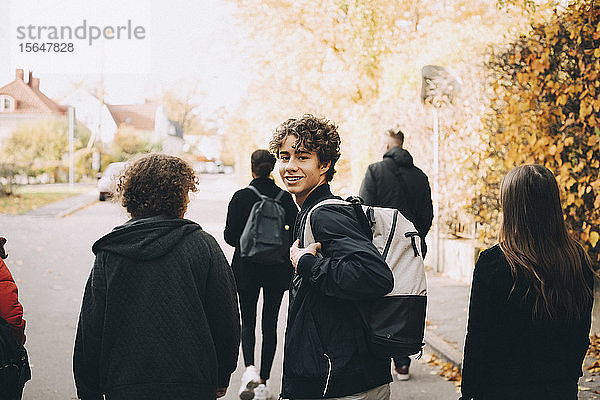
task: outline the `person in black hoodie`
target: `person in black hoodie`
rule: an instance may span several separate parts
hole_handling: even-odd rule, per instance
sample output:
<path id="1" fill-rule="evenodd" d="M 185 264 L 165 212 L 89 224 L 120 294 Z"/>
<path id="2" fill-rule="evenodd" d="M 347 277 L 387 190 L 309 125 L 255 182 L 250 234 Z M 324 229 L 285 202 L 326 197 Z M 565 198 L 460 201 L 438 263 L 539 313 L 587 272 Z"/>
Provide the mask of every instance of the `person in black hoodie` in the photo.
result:
<path id="1" fill-rule="evenodd" d="M 98 240 L 92 248 L 96 258 L 85 288 L 74 347 L 73 366 L 78 398 L 100 400 L 104 394 L 108 400 L 162 400 L 213 399 L 224 395 L 237 362 L 240 329 L 235 284 L 232 272 L 217 242 L 196 223 L 183 218 L 189 199 L 189 191 L 196 191 L 197 180 L 191 167 L 180 158 L 152 153 L 132 163 L 118 180 L 118 193 L 124 206 L 133 218 Z"/>
<path id="2" fill-rule="evenodd" d="M 269 378 L 277 343 L 277 321 L 283 295 L 289 287 L 293 270 L 290 260 L 282 264 L 268 265 L 246 261 L 240 258 L 240 238 L 251 212 L 252 207 L 260 200 L 259 196 L 249 187 L 236 191 L 229 204 L 224 233 L 225 241 L 235 248 L 232 263 L 232 267 L 236 280 L 240 304 L 242 324 L 242 349 L 246 370 L 243 375 L 239 393 L 242 398 L 254 398 L 253 390 L 266 391 L 266 383 Z M 251 171 L 253 178 L 249 185 L 267 197 L 276 198 L 282 191 L 270 177 L 276 161 L 275 157 L 265 149 L 258 149 L 251 154 Z M 262 330 L 262 337 L 260 373 L 256 370 L 254 359 L 257 303 L 261 287 L 263 292 L 263 304 L 261 324 Z M 285 211 L 285 219 L 290 236 L 286 243 L 292 243 L 292 230 L 298 210 L 289 192 L 283 192 L 280 201 Z"/>
<path id="3" fill-rule="evenodd" d="M 383 296 L 392 290 L 394 282 L 391 271 L 361 226 L 352 206 L 325 205 L 314 209 L 309 222 L 316 241 L 303 249 L 297 239 L 290 251 L 290 257 L 296 271 L 291 288 L 284 354 L 282 397 L 288 399 L 342 398 L 351 395 L 352 399 L 389 400 L 391 376 L 388 359 L 373 356 L 368 350 L 367 339 L 359 314 L 357 303 L 366 300 Z M 301 208 L 294 227 L 294 238 L 301 239 L 307 215 L 311 208 L 322 200 L 336 197 L 331 193 L 329 184 L 335 172 L 334 166 L 340 156 L 340 138 L 336 127 L 326 120 L 307 115 L 299 119 L 289 119 L 277 128 L 270 143 L 270 150 L 279 157 L 279 172 L 287 188 L 295 197 L 295 201 Z"/>
<path id="4" fill-rule="evenodd" d="M 430 185 L 426 174 L 420 169 L 414 165 L 412 155 L 403 148 L 404 138 L 403 132 L 398 129 L 389 129 L 383 137 L 383 145 L 385 149 L 383 160 L 369 165 L 360 188 L 360 196 L 367 205 L 379 207 L 389 207 L 398 209 L 408 219 L 414 224 L 421 238 L 423 254 L 424 257 L 427 250 L 425 243 L 425 238 L 432 225 L 433 215 L 433 210 Z"/>
<path id="5" fill-rule="evenodd" d="M 365 204 L 377 207 L 386 207 L 398 209 L 403 215 L 413 223 L 418 232 L 421 239 L 421 246 L 423 257 L 426 257 L 427 249 L 425 238 L 432 224 L 433 216 L 433 209 L 429 182 L 425 173 L 413 164 L 413 158 L 407 150 L 403 149 L 404 135 L 400 129 L 391 129 L 385 132 L 382 143 L 386 151 L 381 161 L 369 165 L 360 189 L 360 196 Z M 394 363 L 396 375 L 399 380 L 409 380 L 410 357 L 394 357 Z"/>

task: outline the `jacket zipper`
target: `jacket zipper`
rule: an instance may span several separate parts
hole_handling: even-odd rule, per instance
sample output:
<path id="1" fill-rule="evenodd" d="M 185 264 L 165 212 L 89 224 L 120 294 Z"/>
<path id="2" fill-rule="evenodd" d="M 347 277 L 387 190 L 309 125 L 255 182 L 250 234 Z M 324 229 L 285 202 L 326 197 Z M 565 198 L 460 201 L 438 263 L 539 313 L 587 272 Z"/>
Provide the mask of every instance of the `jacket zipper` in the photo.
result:
<path id="1" fill-rule="evenodd" d="M 322 397 L 324 398 L 327 392 L 331 374 L 332 364 L 330 358 L 327 354 L 323 353 L 324 357 L 327 359 L 328 363 L 328 372 L 326 381 L 325 386 Z"/>

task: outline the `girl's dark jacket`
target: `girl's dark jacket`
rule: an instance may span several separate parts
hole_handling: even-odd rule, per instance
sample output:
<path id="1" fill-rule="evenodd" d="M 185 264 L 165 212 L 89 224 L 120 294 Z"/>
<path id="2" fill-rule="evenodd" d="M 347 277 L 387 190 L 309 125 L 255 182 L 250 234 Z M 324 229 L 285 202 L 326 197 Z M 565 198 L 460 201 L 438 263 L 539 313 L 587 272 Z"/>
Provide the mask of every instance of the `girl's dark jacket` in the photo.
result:
<path id="1" fill-rule="evenodd" d="M 235 285 L 231 269 L 215 239 L 194 222 L 185 219 L 158 216 L 147 218 L 132 219 L 97 241 L 92 248 L 96 258 L 85 289 L 75 343 L 73 365 L 78 397 L 82 399 L 101 399 L 103 393 L 111 400 L 156 400 L 214 398 L 216 388 L 228 386 L 231 373 L 235 370 L 238 356 L 240 328 Z"/>
<path id="2" fill-rule="evenodd" d="M 584 317 L 580 320 L 541 320 L 532 318 L 533 298 L 523 280 L 518 280 L 513 293 L 509 296 L 514 281 L 510 267 L 499 244 L 481 253 L 474 270 L 470 301 L 468 326 L 464 352 L 461 389 L 464 400 L 557 399 L 564 400 L 577 399 L 577 382 L 582 373 L 582 362 L 588 347 L 592 301 L 584 305 Z M 584 265 L 584 273 L 587 284 L 593 289 L 593 273 Z"/>
<path id="3" fill-rule="evenodd" d="M 280 265 L 265 265 L 257 263 L 245 262 L 240 257 L 240 248 L 239 241 L 254 204 L 261 199 L 248 187 L 235 192 L 229 204 L 224 233 L 225 241 L 235 249 L 232 262 L 232 268 L 234 272 L 238 289 L 242 290 L 247 287 L 264 286 L 284 290 L 288 288 L 292 277 L 293 268 L 290 261 Z M 281 198 L 281 203 L 286 213 L 285 220 L 290 232 L 289 244 L 292 244 L 292 231 L 298 210 L 290 194 L 286 191 Z M 259 191 L 259 192 L 274 199 L 281 190 L 271 178 L 256 178 L 249 183 Z"/>
<path id="4" fill-rule="evenodd" d="M 311 216 L 311 226 L 316 241 L 322 243 L 322 258 L 307 254 L 300 258 L 290 292 L 290 301 L 284 353 L 282 398 L 304 398 L 341 397 L 366 391 L 391 381 L 390 360 L 385 358 L 375 358 L 369 353 L 365 334 L 357 308 L 356 303 L 383 296 L 391 291 L 394 283 L 391 271 L 366 234 L 362 232 L 352 206 L 329 205 L 316 208 Z M 295 238 L 300 239 L 303 231 L 303 222 L 310 208 L 323 199 L 333 198 L 327 183 L 316 188 L 307 198 L 303 204 L 294 229 Z"/>

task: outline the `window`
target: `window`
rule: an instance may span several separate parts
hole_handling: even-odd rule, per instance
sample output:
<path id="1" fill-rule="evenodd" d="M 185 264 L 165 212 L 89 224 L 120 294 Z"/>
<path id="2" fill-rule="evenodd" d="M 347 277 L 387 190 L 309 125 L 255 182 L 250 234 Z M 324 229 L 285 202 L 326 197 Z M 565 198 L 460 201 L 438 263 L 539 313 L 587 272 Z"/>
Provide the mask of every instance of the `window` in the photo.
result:
<path id="1" fill-rule="evenodd" d="M 5 95 L 0 95 L 0 112 L 10 112 L 14 111 L 14 100 L 12 97 Z"/>

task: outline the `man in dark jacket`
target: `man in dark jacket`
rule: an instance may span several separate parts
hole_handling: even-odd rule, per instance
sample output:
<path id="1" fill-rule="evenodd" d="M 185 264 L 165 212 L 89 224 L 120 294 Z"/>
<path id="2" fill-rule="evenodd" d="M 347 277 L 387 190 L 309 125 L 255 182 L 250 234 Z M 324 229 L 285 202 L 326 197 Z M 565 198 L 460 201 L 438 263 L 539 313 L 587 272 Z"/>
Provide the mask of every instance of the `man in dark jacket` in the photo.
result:
<path id="1" fill-rule="evenodd" d="M 413 164 L 413 158 L 407 150 L 403 149 L 404 135 L 400 129 L 389 129 L 383 137 L 383 145 L 386 151 L 382 161 L 369 165 L 360 189 L 360 196 L 367 205 L 379 207 L 386 207 L 398 209 L 403 215 L 413 223 L 418 232 L 421 239 L 422 256 L 425 257 L 427 250 L 425 238 L 432 224 L 433 212 L 431 193 L 428 179 L 424 172 Z M 397 376 L 400 381 L 409 379 L 410 358 L 406 357 L 394 358 Z"/>
<path id="2" fill-rule="evenodd" d="M 362 230 L 352 206 L 324 205 L 315 209 L 310 218 L 311 229 L 317 242 L 302 248 L 298 239 L 291 248 L 290 257 L 296 271 L 291 288 L 284 354 L 282 397 L 292 399 L 341 398 L 353 395 L 352 399 L 389 400 L 389 384 L 391 377 L 388 359 L 375 357 L 369 353 L 366 336 L 357 308 L 357 302 L 383 296 L 391 291 L 394 283 L 392 273 L 371 241 Z M 289 119 L 277 128 L 269 147 L 279 158 L 279 172 L 287 188 L 295 197 L 296 202 L 301 208 L 295 224 L 294 237 L 301 239 L 308 212 L 318 203 L 327 198 L 339 198 L 332 194 L 328 183 L 335 173 L 334 166 L 340 155 L 339 151 L 340 139 L 336 127 L 326 120 L 307 115 L 299 119 Z"/>
<path id="3" fill-rule="evenodd" d="M 188 164 L 176 157 L 154 154 L 138 160 L 129 167 L 121 178 L 118 192 L 132 219 L 101 238 L 91 247 L 96 257 L 84 294 L 75 343 L 73 366 L 78 398 L 100 400 L 105 393 L 107 400 L 172 400 L 213 399 L 224 395 L 237 362 L 240 331 L 236 292 L 233 274 L 217 242 L 197 224 L 183 218 L 189 200 L 188 191 L 194 191 L 197 180 Z"/>

